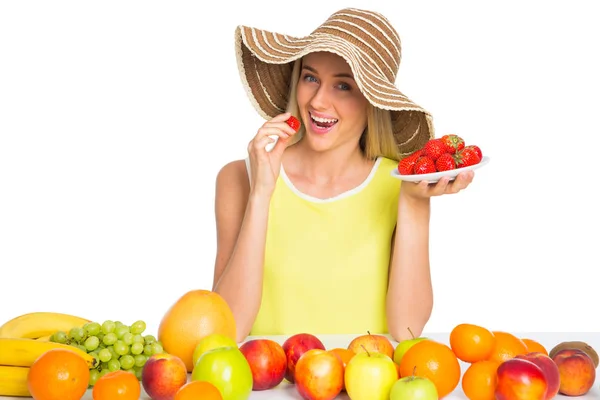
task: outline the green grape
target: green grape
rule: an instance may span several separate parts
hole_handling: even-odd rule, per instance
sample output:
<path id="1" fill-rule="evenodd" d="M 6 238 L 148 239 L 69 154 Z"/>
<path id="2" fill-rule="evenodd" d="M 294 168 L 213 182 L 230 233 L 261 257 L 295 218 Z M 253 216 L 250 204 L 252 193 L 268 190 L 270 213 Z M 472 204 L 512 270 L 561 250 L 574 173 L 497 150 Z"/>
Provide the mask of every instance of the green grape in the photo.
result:
<path id="1" fill-rule="evenodd" d="M 106 334 L 114 332 L 114 331 L 116 327 L 115 322 L 114 322 L 110 320 L 105 320 L 107 321 L 104 321 L 101 327 L 103 333 Z"/>
<path id="2" fill-rule="evenodd" d="M 134 376 L 135 374 L 135 369 L 131 368 L 127 369 L 124 369 L 125 372 L 128 372 L 133 374 Z"/>
<path id="3" fill-rule="evenodd" d="M 95 336 L 90 336 L 84 341 L 84 346 L 87 352 L 93 351 L 97 349 L 100 343 L 99 339 Z"/>
<path id="4" fill-rule="evenodd" d="M 100 369 L 103 370 L 107 370 L 108 368 L 108 362 L 103 362 L 102 364 L 101 362 Z"/>
<path id="5" fill-rule="evenodd" d="M 96 350 L 97 351 L 99 352 L 101 350 L 107 348 L 105 347 L 107 346 L 102 343 L 100 343 Z"/>
<path id="6" fill-rule="evenodd" d="M 127 332 L 123 335 L 122 339 L 125 344 L 130 346 L 131 345 L 133 344 L 133 339 L 134 335 L 132 333 L 128 332 Z"/>
<path id="7" fill-rule="evenodd" d="M 135 361 L 134 357 L 128 354 L 127 354 L 120 357 L 119 360 L 121 367 L 126 370 L 134 367 L 135 363 Z"/>
<path id="8" fill-rule="evenodd" d="M 144 349 L 143 354 L 147 356 L 151 356 L 153 354 L 152 352 L 152 348 L 150 344 L 148 344 L 144 346 Z"/>
<path id="9" fill-rule="evenodd" d="M 146 335 L 145 337 L 144 335 L 144 340 L 145 344 L 151 344 L 157 341 L 155 337 L 152 335 Z"/>
<path id="10" fill-rule="evenodd" d="M 112 356 L 112 358 L 118 359 L 121 356 L 115 351 L 114 346 L 109 346 L 108 349 L 110 352 Z"/>
<path id="11" fill-rule="evenodd" d="M 130 333 L 129 327 L 125 326 L 126 325 L 122 325 L 115 328 L 115 332 L 117 336 L 118 339 L 122 339 L 123 337 L 126 333 Z"/>
<path id="12" fill-rule="evenodd" d="M 141 367 L 136 367 L 138 366 L 134 367 L 135 374 L 138 380 L 141 380 L 142 378 L 143 368 Z"/>
<path id="13" fill-rule="evenodd" d="M 102 341 L 105 345 L 109 346 L 114 344 L 117 340 L 117 336 L 115 333 L 111 332 L 112 333 L 105 334 Z"/>
<path id="14" fill-rule="evenodd" d="M 143 345 L 145 341 L 143 336 L 140 334 L 135 334 L 133 337 L 133 343 L 139 343 Z"/>
<path id="15" fill-rule="evenodd" d="M 58 331 L 54 333 L 51 338 L 51 341 L 58 343 L 64 344 L 68 342 L 67 341 L 68 337 L 66 333 L 62 331 Z"/>
<path id="16" fill-rule="evenodd" d="M 92 369 L 91 371 L 90 369 L 89 386 L 94 386 L 97 381 L 100 377 L 100 371 L 99 371 L 96 369 Z"/>
<path id="17" fill-rule="evenodd" d="M 130 326 L 130 332 L 134 334 L 140 334 L 144 332 L 146 328 L 146 324 L 144 321 L 140 320 L 139 320 L 135 322 Z"/>
<path id="18" fill-rule="evenodd" d="M 147 360 L 147 357 L 142 354 L 138 355 L 137 354 L 134 358 L 136 367 L 143 367 L 145 364 Z"/>
<path id="19" fill-rule="evenodd" d="M 108 362 L 112 357 L 112 355 L 108 348 L 104 348 L 106 349 L 102 349 L 98 354 L 98 357 L 101 362 Z"/>
<path id="20" fill-rule="evenodd" d="M 121 356 L 129 353 L 129 346 L 126 345 L 123 341 L 119 340 L 112 346 L 117 354 Z"/>
<path id="21" fill-rule="evenodd" d="M 83 351 L 87 353 L 87 350 L 85 346 L 80 344 L 77 344 L 73 345 L 72 343 L 73 346 L 78 348 Z"/>
<path id="22" fill-rule="evenodd" d="M 100 359 L 99 360 L 99 355 L 96 351 L 92 351 L 88 353 L 88 354 L 96 359 L 97 363 L 99 363 Z"/>
<path id="23" fill-rule="evenodd" d="M 108 369 L 112 372 L 114 371 L 118 371 L 121 367 L 119 360 L 115 359 L 111 359 L 108 363 Z"/>
<path id="24" fill-rule="evenodd" d="M 130 348 L 130 350 L 131 354 L 136 355 L 137 355 L 141 354 L 144 350 L 144 345 L 140 343 L 133 343 Z"/>
<path id="25" fill-rule="evenodd" d="M 150 345 L 151 347 L 152 354 L 158 354 L 163 353 L 163 348 L 160 344 L 156 342 L 157 343 L 153 343 Z"/>
<path id="26" fill-rule="evenodd" d="M 124 326 L 124 324 L 120 321 L 116 320 L 118 321 L 115 321 L 115 328 L 119 327 L 120 326 Z"/>
<path id="27" fill-rule="evenodd" d="M 100 341 L 101 342 L 102 342 L 105 335 L 103 332 L 100 332 L 100 333 L 96 335 Z"/>
<path id="28" fill-rule="evenodd" d="M 100 378 L 104 376 L 110 372 L 111 372 L 107 367 L 106 369 L 102 369 L 100 372 Z"/>
<path id="29" fill-rule="evenodd" d="M 101 326 L 99 323 L 95 322 L 91 322 L 84 325 L 84 328 L 89 336 L 97 336 L 101 331 Z"/>
<path id="30" fill-rule="evenodd" d="M 69 332 L 69 338 L 74 340 L 77 342 L 81 342 L 86 334 L 84 329 L 83 328 L 79 328 L 73 327 Z"/>

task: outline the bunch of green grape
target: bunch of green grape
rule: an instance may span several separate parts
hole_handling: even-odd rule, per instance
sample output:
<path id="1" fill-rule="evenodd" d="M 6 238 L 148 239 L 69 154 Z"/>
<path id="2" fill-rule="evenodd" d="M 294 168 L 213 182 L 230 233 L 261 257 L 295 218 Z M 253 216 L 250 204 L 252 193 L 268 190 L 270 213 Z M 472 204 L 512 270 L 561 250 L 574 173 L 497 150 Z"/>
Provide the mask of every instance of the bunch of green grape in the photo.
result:
<path id="1" fill-rule="evenodd" d="M 50 337 L 50 341 L 75 346 L 93 356 L 97 361 L 97 367 L 90 370 L 90 387 L 94 385 L 99 378 L 112 371 L 123 370 L 133 373 L 140 381 L 143 368 L 148 358 L 155 354 L 164 353 L 162 345 L 153 335 L 142 335 L 146 329 L 146 322 L 139 320 L 128 326 L 119 321 L 106 320 L 101 324 L 97 322 L 90 322 L 79 328 L 72 328 L 69 332 L 57 331 Z"/>

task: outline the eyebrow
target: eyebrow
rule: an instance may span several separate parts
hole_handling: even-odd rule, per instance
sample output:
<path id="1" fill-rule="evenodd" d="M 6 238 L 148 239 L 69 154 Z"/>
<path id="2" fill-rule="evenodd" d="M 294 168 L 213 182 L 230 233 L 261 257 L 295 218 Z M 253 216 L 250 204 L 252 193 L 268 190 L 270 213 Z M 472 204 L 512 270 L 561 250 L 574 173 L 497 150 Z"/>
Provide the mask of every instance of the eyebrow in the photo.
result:
<path id="1" fill-rule="evenodd" d="M 345 73 L 342 73 L 334 75 L 334 77 L 338 77 L 345 78 L 354 79 L 354 78 L 351 74 Z M 304 69 L 308 70 L 315 73 L 319 73 L 314 68 L 308 65 L 304 65 L 303 68 Z"/>

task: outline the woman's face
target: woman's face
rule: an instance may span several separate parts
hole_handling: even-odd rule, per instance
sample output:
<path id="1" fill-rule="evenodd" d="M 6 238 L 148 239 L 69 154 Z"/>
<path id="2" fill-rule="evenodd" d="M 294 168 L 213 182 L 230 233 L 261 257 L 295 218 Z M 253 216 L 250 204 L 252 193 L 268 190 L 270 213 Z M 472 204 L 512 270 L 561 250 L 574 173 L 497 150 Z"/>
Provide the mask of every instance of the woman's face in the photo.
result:
<path id="1" fill-rule="evenodd" d="M 345 144 L 351 143 L 356 146 L 366 126 L 367 120 L 367 100 L 359 90 L 349 66 L 344 59 L 335 54 L 327 52 L 310 53 L 304 57 L 297 89 L 297 100 L 301 116 L 304 122 L 306 133 L 305 139 L 313 149 L 320 151 L 327 150 Z"/>

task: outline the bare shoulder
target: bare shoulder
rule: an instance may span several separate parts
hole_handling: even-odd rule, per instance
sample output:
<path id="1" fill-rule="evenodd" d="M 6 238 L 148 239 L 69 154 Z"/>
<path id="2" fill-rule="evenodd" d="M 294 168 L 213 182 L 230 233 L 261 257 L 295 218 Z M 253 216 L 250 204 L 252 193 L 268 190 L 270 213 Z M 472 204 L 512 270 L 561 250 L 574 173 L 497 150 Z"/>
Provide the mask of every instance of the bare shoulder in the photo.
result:
<path id="1" fill-rule="evenodd" d="M 225 198 L 230 199 L 233 197 L 244 202 L 249 192 L 250 188 L 247 168 L 246 167 L 246 161 L 242 159 L 240 160 L 235 160 L 227 163 L 218 171 L 216 182 L 216 191 L 217 201 L 225 200 Z"/>

